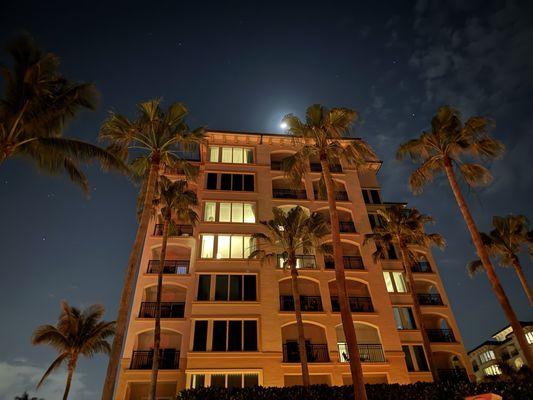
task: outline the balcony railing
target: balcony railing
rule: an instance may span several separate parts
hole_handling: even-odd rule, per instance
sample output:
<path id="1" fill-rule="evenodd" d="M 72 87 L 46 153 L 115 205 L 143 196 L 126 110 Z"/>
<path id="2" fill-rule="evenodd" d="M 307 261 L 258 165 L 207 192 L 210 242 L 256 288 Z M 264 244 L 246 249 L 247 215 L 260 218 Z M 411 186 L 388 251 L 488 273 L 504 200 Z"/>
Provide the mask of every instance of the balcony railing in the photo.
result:
<path id="1" fill-rule="evenodd" d="M 427 334 L 430 341 L 431 342 L 456 342 L 456 340 L 452 329 L 426 329 Z"/>
<path id="2" fill-rule="evenodd" d="M 191 236 L 193 233 L 193 229 L 192 225 L 182 224 L 178 224 L 180 225 L 173 225 L 172 229 L 170 229 L 169 236 L 175 237 L 178 236 Z M 162 236 L 163 234 L 163 224 L 156 224 L 154 228 L 153 236 Z"/>
<path id="3" fill-rule="evenodd" d="M 356 231 L 355 225 L 353 221 L 340 221 L 339 224 L 340 232 L 343 233 L 355 233 Z"/>
<path id="4" fill-rule="evenodd" d="M 412 272 L 431 273 L 432 271 L 430 263 L 427 261 L 422 261 L 415 263 L 411 268 Z"/>
<path id="5" fill-rule="evenodd" d="M 295 190 L 291 189 L 281 189 L 273 188 L 273 198 L 290 199 L 307 199 L 306 190 L 302 189 Z"/>
<path id="6" fill-rule="evenodd" d="M 463 368 L 454 368 L 452 369 L 437 369 L 437 372 L 440 379 L 444 381 L 458 380 L 461 381 L 468 381 L 468 376 L 466 370 Z"/>
<path id="7" fill-rule="evenodd" d="M 345 269 L 353 269 L 364 270 L 364 265 L 362 259 L 362 257 L 358 256 L 343 256 L 343 264 Z M 334 259 L 331 257 L 324 257 L 325 269 L 335 269 L 335 264 Z"/>
<path id="8" fill-rule="evenodd" d="M 335 191 L 335 199 L 338 201 L 349 201 L 348 195 L 346 191 Z M 320 194 L 318 191 L 314 191 L 314 196 L 315 200 L 327 200 L 327 196 L 320 196 Z"/>
<path id="9" fill-rule="evenodd" d="M 184 314 L 185 302 L 161 302 L 161 318 L 183 318 Z M 140 307 L 139 318 L 155 318 L 157 302 L 142 302 Z"/>
<path id="10" fill-rule="evenodd" d="M 383 350 L 381 344 L 359 344 L 358 347 L 360 355 L 360 362 L 386 362 Z M 349 357 L 348 348 L 346 343 L 338 343 L 339 357 L 339 362 L 349 362 Z"/>
<path id="11" fill-rule="evenodd" d="M 320 296 L 305 296 L 300 296 L 300 301 L 301 311 L 310 312 L 319 312 L 323 311 L 322 301 Z M 280 311 L 294 311 L 294 300 L 292 295 L 280 295 Z"/>
<path id="12" fill-rule="evenodd" d="M 418 301 L 420 305 L 443 305 L 443 302 L 441 297 L 440 294 L 436 293 L 437 294 L 417 294 Z"/>
<path id="13" fill-rule="evenodd" d="M 343 172 L 342 167 L 340 164 L 334 164 L 330 165 L 330 172 L 335 173 L 341 173 Z M 310 167 L 311 172 L 322 172 L 322 167 L 320 163 L 312 163 L 311 162 Z"/>
<path id="14" fill-rule="evenodd" d="M 163 267 L 163 274 L 185 275 L 189 273 L 189 260 L 165 260 Z M 151 273 L 155 274 L 159 273 L 160 267 L 160 260 L 149 260 L 148 266 L 147 273 Z"/>
<path id="15" fill-rule="evenodd" d="M 349 296 L 348 300 L 351 312 L 372 312 L 374 311 L 372 302 L 370 297 L 359 297 L 361 296 L 353 297 Z M 331 303 L 333 312 L 340 312 L 340 307 L 339 300 L 338 296 L 331 296 Z"/>
<path id="16" fill-rule="evenodd" d="M 312 363 L 313 362 L 328 362 L 330 361 L 328 349 L 326 344 L 306 344 L 307 361 Z M 298 344 L 295 342 L 290 343 L 283 344 L 283 362 L 290 363 L 296 363 L 300 362 L 300 356 L 298 348 Z"/>
<path id="17" fill-rule="evenodd" d="M 134 350 L 132 356 L 130 365 L 130 369 L 151 369 L 152 367 L 154 351 L 152 350 Z M 180 351 L 175 349 L 160 349 L 159 354 L 159 369 L 178 369 L 179 365 Z"/>
<path id="18" fill-rule="evenodd" d="M 297 255 L 296 258 L 296 268 L 299 269 L 316 269 L 318 268 L 315 257 L 314 255 Z M 286 259 L 281 256 L 283 255 L 277 255 L 277 264 L 278 268 L 283 268 L 283 265 Z"/>

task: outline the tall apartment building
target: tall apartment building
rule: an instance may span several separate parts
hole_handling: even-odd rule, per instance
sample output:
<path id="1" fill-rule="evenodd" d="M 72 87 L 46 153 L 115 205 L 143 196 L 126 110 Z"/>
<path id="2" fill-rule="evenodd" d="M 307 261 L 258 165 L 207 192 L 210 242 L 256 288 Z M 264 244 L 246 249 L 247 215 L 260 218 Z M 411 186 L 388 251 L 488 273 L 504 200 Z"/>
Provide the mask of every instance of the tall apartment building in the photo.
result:
<path id="1" fill-rule="evenodd" d="M 515 369 L 521 368 L 524 364 L 524 358 L 523 353 L 515 337 L 512 327 L 509 325 L 493 334 L 490 340 L 484 342 L 467 353 L 472 364 L 474 373 L 477 380 L 481 380 L 488 376 L 493 376 L 503 374 L 499 364 L 505 363 Z M 533 321 L 526 322 L 521 321 L 528 345 L 533 348 Z"/>
<path id="2" fill-rule="evenodd" d="M 327 201 L 320 198 L 317 189 L 321 169 L 317 159 L 311 162 L 310 171 L 298 188 L 289 182 L 280 170 L 280 161 L 295 151 L 291 137 L 282 135 L 211 131 L 208 135 L 208 145 L 202 146 L 199 162 L 200 176 L 191 186 L 196 191 L 201 205 L 198 210 L 201 220 L 197 226 L 179 225 L 170 239 L 164 278 L 162 316 L 162 345 L 158 389 L 158 399 L 172 399 L 180 389 L 203 386 L 280 386 L 297 384 L 302 381 L 289 273 L 281 269 L 279 260 L 268 263 L 247 259 L 252 243 L 251 234 L 262 230 L 257 221 L 270 219 L 272 207 L 290 208 L 298 204 L 311 212 L 318 211 L 329 219 Z M 348 288 L 365 380 L 369 383 L 406 383 L 431 380 L 420 332 L 417 328 L 423 324 L 428 329 L 433 355 L 443 379 L 473 374 L 434 259 L 429 251 L 421 249 L 420 262 L 413 268 L 417 287 L 407 287 L 395 249 L 390 249 L 388 258 L 378 263 L 373 262 L 374 243 L 363 244 L 364 236 L 377 224 L 376 210 L 387 205 L 381 201 L 380 187 L 376 176 L 381 164 L 376 162 L 364 173 L 343 165 L 333 167 Z M 338 385 L 351 383 L 351 379 L 334 278 L 334 261 L 321 254 L 299 256 L 300 285 L 311 382 Z M 154 222 L 147 234 L 138 276 L 116 395 L 117 400 L 146 399 L 151 368 L 156 280 L 161 242 L 161 227 Z M 423 321 L 416 321 L 411 310 L 411 290 L 415 291 L 422 305 Z M 166 170 L 169 178 L 180 179 L 179 171 Z"/>

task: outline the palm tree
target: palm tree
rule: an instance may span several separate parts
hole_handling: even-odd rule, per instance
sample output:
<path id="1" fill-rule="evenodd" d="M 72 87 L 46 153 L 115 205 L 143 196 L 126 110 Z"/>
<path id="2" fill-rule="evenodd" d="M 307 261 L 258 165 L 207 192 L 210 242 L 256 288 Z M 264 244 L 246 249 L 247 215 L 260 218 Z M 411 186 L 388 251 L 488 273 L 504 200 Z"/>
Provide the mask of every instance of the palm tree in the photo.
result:
<path id="1" fill-rule="evenodd" d="M 308 216 L 302 207 L 298 206 L 285 212 L 280 208 L 275 207 L 272 209 L 273 219 L 259 222 L 267 229 L 267 234 L 259 233 L 253 234 L 253 238 L 266 243 L 271 253 L 261 249 L 254 250 L 249 257 L 264 259 L 275 257 L 280 253 L 283 260 L 283 269 L 290 269 L 292 291 L 298 336 L 298 348 L 302 370 L 302 379 L 304 387 L 308 387 L 310 383 L 304 328 L 301 312 L 300 295 L 298 283 L 297 254 L 307 254 L 318 245 L 318 240 L 327 234 L 329 230 L 326 222 L 319 213 L 314 213 Z"/>
<path id="2" fill-rule="evenodd" d="M 127 266 L 119 304 L 116 330 L 102 394 L 102 400 L 112 400 L 113 393 L 125 334 L 137 265 L 151 215 L 157 181 L 162 166 L 181 169 L 188 178 L 193 178 L 197 173 L 197 168 L 184 159 L 183 152 L 192 151 L 204 138 L 204 129 L 200 128 L 191 131 L 184 121 L 188 111 L 184 104 L 173 102 L 165 112 L 161 107 L 160 100 L 152 100 L 139 105 L 137 119 L 132 121 L 122 115 L 112 112 L 100 128 L 100 139 L 109 143 L 108 150 L 126 162 L 130 162 L 131 168 L 142 181 L 142 189 L 139 197 L 140 207 L 138 228 Z"/>
<path id="3" fill-rule="evenodd" d="M 173 182 L 165 176 L 161 176 L 159 181 L 158 194 L 156 203 L 161 207 L 161 216 L 163 220 L 163 232 L 157 283 L 154 340 L 153 358 L 149 400 L 156 400 L 156 390 L 159 365 L 159 353 L 161 337 L 161 300 L 163 280 L 163 275 L 169 232 L 174 228 L 173 218 L 185 222 L 195 225 L 198 220 L 198 215 L 192 208 L 198 205 L 197 197 L 195 192 L 187 189 L 187 182 L 183 180 Z"/>
<path id="4" fill-rule="evenodd" d="M 282 167 L 286 174 L 296 182 L 300 183 L 302 178 L 309 169 L 309 162 L 312 157 L 320 160 L 322 171 L 321 187 L 326 188 L 331 224 L 332 241 L 335 264 L 335 274 L 338 293 L 341 318 L 348 349 L 350 366 L 356 399 L 367 400 L 356 335 L 351 312 L 348 301 L 339 226 L 339 219 L 336 203 L 333 180 L 330 166 L 342 162 L 347 166 L 358 167 L 364 167 L 369 160 L 376 160 L 376 156 L 370 146 L 361 139 L 354 139 L 342 144 L 343 135 L 347 134 L 352 124 L 357 118 L 357 112 L 344 108 L 336 108 L 328 109 L 317 103 L 307 108 L 305 122 L 301 121 L 298 117 L 292 114 L 286 115 L 282 121 L 288 126 L 287 131 L 293 136 L 295 144 L 298 150 L 295 154 L 283 160 Z"/>
<path id="5" fill-rule="evenodd" d="M 17 396 L 16 395 L 15 400 L 43 400 L 36 397 L 32 397 L 30 398 L 28 393 L 26 392 L 24 392 L 22 396 Z"/>
<path id="6" fill-rule="evenodd" d="M 55 348 L 59 354 L 44 374 L 37 387 L 41 386 L 47 377 L 64 362 L 67 361 L 68 373 L 63 399 L 67 399 L 74 371 L 80 355 L 90 358 L 96 354 L 101 353 L 109 354 L 110 346 L 106 339 L 114 335 L 115 329 L 114 322 L 100 321 L 105 311 L 102 305 L 93 305 L 82 311 L 75 307 L 71 307 L 67 302 L 63 301 L 61 305 L 62 310 L 57 325 L 41 325 L 33 332 L 32 341 L 33 345 L 47 344 Z"/>
<path id="7" fill-rule="evenodd" d="M 476 116 L 470 118 L 463 124 L 459 111 L 449 106 L 441 106 L 431 121 L 431 130 L 422 134 L 419 138 L 408 141 L 400 146 L 397 153 L 398 159 L 409 158 L 420 166 L 409 177 L 409 184 L 412 191 L 419 194 L 425 185 L 433 181 L 436 174 L 445 173 L 447 177 L 456 201 L 465 221 L 477 253 L 498 300 L 511 325 L 529 366 L 533 366 L 533 353 L 527 343 L 523 329 L 512 307 L 490 260 L 488 250 L 484 245 L 482 238 L 459 186 L 457 172 L 462 177 L 467 185 L 471 187 L 485 185 L 491 182 L 492 176 L 488 169 L 475 160 L 492 160 L 500 157 L 504 151 L 504 145 L 499 141 L 491 137 L 488 132 L 493 125 L 492 121 L 484 117 Z"/>
<path id="8" fill-rule="evenodd" d="M 440 234 L 433 233 L 429 234 L 425 232 L 424 227 L 426 223 L 434 222 L 430 216 L 422 214 L 415 208 L 406 208 L 401 205 L 393 205 L 384 210 L 377 210 L 380 217 L 381 223 L 374 229 L 374 233 L 365 235 L 365 242 L 372 239 L 378 244 L 376 253 L 374 255 L 376 260 L 385 257 L 386 250 L 396 243 L 400 250 L 403 265 L 411 293 L 415 317 L 418 321 L 420 331 L 422 336 L 424 348 L 431 370 L 434 380 L 438 381 L 438 375 L 434 361 L 429 339 L 425 328 L 423 324 L 423 320 L 419 302 L 415 289 L 415 282 L 412 271 L 412 265 L 418 261 L 420 254 L 416 248 L 427 248 L 433 245 L 443 247 L 445 242 Z"/>
<path id="9" fill-rule="evenodd" d="M 13 59 L 13 68 L 9 69 L 5 67 L 1 69 L 5 78 L 4 93 L 0 101 L 0 166 L 7 159 L 13 157 L 31 159 L 36 163 L 40 170 L 53 174 L 66 172 L 73 182 L 81 186 L 84 191 L 88 193 L 88 180 L 80 168 L 80 162 L 98 160 L 108 167 L 116 168 L 122 171 L 128 170 L 123 164 L 109 153 L 95 145 L 75 139 L 62 137 L 63 130 L 65 123 L 72 119 L 83 109 L 95 109 L 97 92 L 93 84 L 85 83 L 73 83 L 58 72 L 59 58 L 51 53 L 43 54 L 36 46 L 32 38 L 27 34 L 22 34 L 9 43 L 8 50 Z"/>
<path id="10" fill-rule="evenodd" d="M 504 267 L 513 267 L 518 277 L 531 305 L 533 305 L 533 294 L 524 275 L 518 255 L 524 245 L 528 244 L 527 231 L 528 223 L 527 218 L 523 215 L 508 215 L 504 217 L 494 216 L 493 221 L 494 229 L 488 233 L 481 232 L 481 237 L 483 242 L 487 248 L 489 255 L 498 257 L 499 264 Z M 481 260 L 475 260 L 468 264 L 468 269 L 471 276 L 483 267 Z"/>

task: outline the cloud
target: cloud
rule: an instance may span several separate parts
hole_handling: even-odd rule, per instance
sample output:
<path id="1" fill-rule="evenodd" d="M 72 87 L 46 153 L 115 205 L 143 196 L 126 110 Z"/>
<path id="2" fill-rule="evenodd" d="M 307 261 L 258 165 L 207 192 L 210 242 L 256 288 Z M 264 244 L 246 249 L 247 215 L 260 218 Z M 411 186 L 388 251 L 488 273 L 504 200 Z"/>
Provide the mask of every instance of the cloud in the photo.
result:
<path id="1" fill-rule="evenodd" d="M 47 400 L 53 400 L 62 398 L 65 386 L 66 378 L 66 370 L 56 372 L 49 376 L 47 380 L 38 391 L 35 388 L 47 367 L 41 367 L 29 364 L 11 363 L 0 361 L 0 400 L 12 400 L 26 391 L 32 395 Z M 82 381 L 84 375 L 80 373 L 75 373 L 73 379 L 69 397 L 73 399 L 80 400 L 94 398 L 94 393 L 88 390 Z"/>

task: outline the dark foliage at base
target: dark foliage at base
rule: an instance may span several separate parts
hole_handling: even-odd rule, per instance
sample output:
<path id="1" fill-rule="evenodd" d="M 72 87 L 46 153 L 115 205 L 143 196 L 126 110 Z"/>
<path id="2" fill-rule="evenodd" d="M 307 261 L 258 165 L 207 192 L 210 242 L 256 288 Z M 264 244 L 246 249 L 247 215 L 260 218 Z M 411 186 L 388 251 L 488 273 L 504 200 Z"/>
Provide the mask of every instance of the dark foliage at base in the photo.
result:
<path id="1" fill-rule="evenodd" d="M 518 400 L 533 399 L 533 380 L 516 380 L 518 381 L 473 383 L 461 382 L 420 383 L 406 385 L 390 384 L 366 385 L 369 400 L 463 400 L 466 396 L 491 392 L 501 395 L 504 400 Z M 181 392 L 178 396 L 177 400 L 353 400 L 354 396 L 351 386 L 339 386 L 313 385 L 305 392 L 301 386 L 297 386 L 281 388 L 271 387 L 259 387 L 239 389 L 226 389 L 213 387 L 187 390 Z"/>

